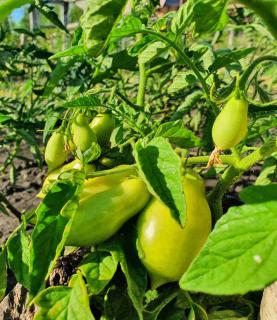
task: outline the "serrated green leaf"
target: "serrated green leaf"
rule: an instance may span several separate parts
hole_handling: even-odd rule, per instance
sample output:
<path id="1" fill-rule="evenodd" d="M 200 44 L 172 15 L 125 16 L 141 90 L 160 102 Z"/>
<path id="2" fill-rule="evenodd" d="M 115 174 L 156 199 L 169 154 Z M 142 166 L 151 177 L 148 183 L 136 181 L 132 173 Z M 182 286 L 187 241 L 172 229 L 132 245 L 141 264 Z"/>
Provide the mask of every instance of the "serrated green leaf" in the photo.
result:
<path id="1" fill-rule="evenodd" d="M 89 54 L 95 57 L 99 56 L 106 45 L 109 38 L 110 33 L 114 27 L 117 23 L 128 0 L 88 0 L 88 7 L 81 18 L 81 26 L 83 30 L 84 34 L 84 41 L 85 47 L 89 50 Z"/>
<path id="2" fill-rule="evenodd" d="M 202 292 L 215 295 L 221 295 L 244 294 L 250 291 L 261 290 L 269 284 L 277 279 L 277 270 L 275 267 L 277 263 L 277 246 L 275 245 L 277 240 L 277 201 L 271 201 L 258 204 L 245 205 L 238 207 L 233 207 L 218 221 L 207 242 L 180 281 L 180 285 L 182 289 L 192 291 Z"/>
<path id="3" fill-rule="evenodd" d="M 99 250 L 104 251 L 110 252 L 113 257 L 115 261 L 118 261 L 127 281 L 127 291 L 129 296 L 138 315 L 140 320 L 143 320 L 142 311 L 143 313 L 143 299 L 147 284 L 147 274 L 145 269 L 139 260 L 136 248 L 136 243 L 137 235 L 136 230 L 131 224 L 127 224 L 115 238 L 110 241 L 100 245 Z"/>
<path id="4" fill-rule="evenodd" d="M 62 182 L 58 180 L 51 188 L 36 211 L 37 218 L 37 222 L 32 233 L 31 251 L 30 260 L 30 266 L 29 270 L 30 276 L 30 295 L 33 297 L 43 288 L 45 280 L 53 268 L 57 259 L 62 251 L 65 241 L 69 231 L 72 220 L 65 215 L 61 215 L 60 213 L 64 207 L 72 198 L 78 186 L 69 181 Z"/>
<path id="5" fill-rule="evenodd" d="M 150 62 L 155 58 L 159 56 L 159 55 L 167 50 L 167 46 L 164 42 L 158 41 L 156 41 L 149 44 L 139 53 L 138 58 L 138 62 L 142 64 L 148 63 Z"/>
<path id="6" fill-rule="evenodd" d="M 116 271 L 118 263 L 108 252 L 95 251 L 88 254 L 81 262 L 78 268 L 79 268 L 86 280 L 89 290 L 89 294 L 96 295 L 102 292 L 107 285 L 113 277 Z"/>
<path id="7" fill-rule="evenodd" d="M 56 287 L 50 287 L 46 289 L 39 294 L 34 301 L 39 308 L 38 312 L 35 315 L 34 320 L 81 320 L 93 320 L 95 319 L 91 312 L 90 308 L 89 299 L 85 283 L 80 273 L 76 273 L 78 274 L 73 275 L 69 283 L 69 287 L 62 286 Z"/>
<path id="8" fill-rule="evenodd" d="M 240 199 L 245 203 L 249 204 L 266 202 L 269 201 L 273 201 L 277 199 L 277 183 L 271 183 L 271 184 L 256 186 L 258 185 L 253 185 L 243 189 L 239 194 Z"/>
<path id="9" fill-rule="evenodd" d="M 142 140 L 138 141 L 135 146 L 134 154 L 140 175 L 147 185 L 150 192 L 170 208 L 173 217 L 184 226 L 186 215 L 186 204 L 182 186 L 181 169 L 181 161 L 167 140 L 162 137 L 156 137 L 148 143 Z"/>
<path id="10" fill-rule="evenodd" d="M 22 284 L 25 288 L 30 289 L 29 272 L 30 248 L 30 237 L 26 231 L 26 224 L 22 223 L 21 227 L 18 233 L 8 239 L 7 244 L 7 255 L 9 268 L 12 270 L 18 282 Z"/>
<path id="11" fill-rule="evenodd" d="M 102 106 L 101 102 L 97 96 L 92 94 L 87 96 L 81 97 L 63 104 L 60 106 L 58 107 L 62 109 L 73 108 L 90 108 Z"/>
<path id="12" fill-rule="evenodd" d="M 160 137 L 168 138 L 170 142 L 177 145 L 182 148 L 187 148 L 199 146 L 201 145 L 201 140 L 197 137 L 196 137 L 192 131 L 184 127 L 184 124 L 182 120 L 176 120 L 178 121 L 167 122 L 160 125 L 155 133 L 155 137 L 162 136 Z"/>

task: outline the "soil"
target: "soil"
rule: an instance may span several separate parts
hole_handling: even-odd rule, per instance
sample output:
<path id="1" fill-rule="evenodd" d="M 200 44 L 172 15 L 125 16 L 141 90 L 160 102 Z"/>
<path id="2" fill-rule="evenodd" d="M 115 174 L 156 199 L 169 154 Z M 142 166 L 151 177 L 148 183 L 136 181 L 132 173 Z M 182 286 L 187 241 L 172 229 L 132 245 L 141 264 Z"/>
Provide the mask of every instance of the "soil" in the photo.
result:
<path id="1" fill-rule="evenodd" d="M 1 173 L 0 180 L 0 193 L 2 193 L 14 208 L 21 213 L 23 213 L 33 209 L 38 205 L 39 201 L 36 196 L 41 186 L 46 173 L 46 167 L 41 170 L 37 167 L 37 163 L 33 160 L 32 155 L 28 149 L 28 147 L 24 145 L 22 148 L 21 153 L 27 160 L 14 159 L 14 165 L 16 174 L 16 178 L 14 183 L 11 182 L 9 172 L 10 167 L 3 173 Z M 9 235 L 19 223 L 18 218 L 8 210 L 9 215 L 5 214 L 0 210 L 0 244 L 4 243 Z M 4 150 L 0 150 L 0 166 L 4 163 L 7 157 L 7 152 Z"/>

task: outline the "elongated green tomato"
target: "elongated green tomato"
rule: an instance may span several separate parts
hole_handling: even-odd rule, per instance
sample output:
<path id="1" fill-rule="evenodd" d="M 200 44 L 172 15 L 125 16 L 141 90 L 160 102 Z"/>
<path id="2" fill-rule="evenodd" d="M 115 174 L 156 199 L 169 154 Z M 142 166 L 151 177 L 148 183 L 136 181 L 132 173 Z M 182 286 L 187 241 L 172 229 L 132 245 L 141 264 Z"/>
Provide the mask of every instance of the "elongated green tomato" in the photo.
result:
<path id="1" fill-rule="evenodd" d="M 54 170 L 48 174 L 43 183 L 42 189 L 41 190 L 37 196 L 38 198 L 43 199 L 53 184 L 58 178 L 61 173 L 72 170 L 80 170 L 82 169 L 82 165 L 81 160 L 77 159 L 65 165 Z M 85 164 L 84 168 L 86 173 L 88 174 L 94 172 L 95 172 L 95 166 L 92 164 Z"/>
<path id="2" fill-rule="evenodd" d="M 168 207 L 158 200 L 153 198 L 140 215 L 138 221 L 138 238 L 137 245 L 140 259 L 148 271 L 151 281 L 151 285 L 153 289 L 168 282 L 178 281 L 186 270 L 205 242 L 211 230 L 211 213 L 205 195 L 204 185 L 202 179 L 195 173 L 191 171 L 186 173 L 183 179 L 183 187 L 187 206 L 186 215 L 186 223 L 183 229 L 172 216 Z"/>
<path id="3" fill-rule="evenodd" d="M 90 126 L 93 130 L 96 135 L 98 141 L 100 145 L 106 145 L 108 144 L 110 140 L 111 134 L 115 127 L 115 121 L 111 114 L 99 114 L 91 121 Z"/>
<path id="4" fill-rule="evenodd" d="M 96 245 L 112 237 L 122 226 L 126 221 L 138 213 L 145 206 L 151 196 L 142 180 L 135 176 L 129 176 L 131 172 L 127 172 L 93 178 L 85 182 L 83 191 L 80 196 L 79 207 L 73 220 L 69 235 L 66 241 L 66 245 L 77 246 L 89 246 Z"/>
<path id="5" fill-rule="evenodd" d="M 66 160 L 69 154 L 67 150 L 66 152 L 65 145 L 65 138 L 63 134 L 63 133 L 57 131 L 52 134 L 46 146 L 45 153 L 45 160 L 48 166 L 49 171 L 51 171 L 62 165 Z"/>
<path id="6" fill-rule="evenodd" d="M 96 136 L 92 129 L 90 128 L 87 117 L 81 114 L 79 114 L 74 121 L 72 125 L 72 138 L 75 145 L 78 148 L 83 152 L 91 147 L 93 142 L 97 142 Z"/>
<path id="7" fill-rule="evenodd" d="M 224 150 L 232 148 L 238 144 L 245 137 L 247 133 L 248 117 L 247 118 L 248 110 L 248 105 L 247 101 L 242 98 L 237 98 L 233 95 L 228 101 L 222 110 L 217 117 L 213 125 L 212 131 L 212 135 L 215 145 L 218 150 Z"/>

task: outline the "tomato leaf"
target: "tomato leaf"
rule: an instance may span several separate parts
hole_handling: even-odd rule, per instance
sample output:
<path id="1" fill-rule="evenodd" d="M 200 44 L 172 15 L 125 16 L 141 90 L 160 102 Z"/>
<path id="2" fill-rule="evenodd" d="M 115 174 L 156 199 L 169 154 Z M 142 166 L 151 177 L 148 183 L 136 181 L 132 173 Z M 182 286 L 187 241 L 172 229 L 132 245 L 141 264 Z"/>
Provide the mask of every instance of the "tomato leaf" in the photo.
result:
<path id="1" fill-rule="evenodd" d="M 213 32 L 218 30 L 222 30 L 228 21 L 228 17 L 226 11 L 227 0 L 191 0 L 182 5 L 177 12 L 172 22 L 171 29 L 174 33 L 179 34 L 183 32 L 187 28 L 192 27 L 197 35 L 202 35 Z"/>
<path id="2" fill-rule="evenodd" d="M 277 194 L 277 184 L 275 183 L 270 183 L 272 184 L 256 186 L 254 185 L 248 187 L 242 190 L 239 195 L 240 198 L 243 202 L 248 204 L 259 203 L 276 200 Z"/>
<path id="3" fill-rule="evenodd" d="M 11 116 L 0 113 L 0 123 L 3 123 L 7 121 L 12 119 L 12 117 Z"/>
<path id="4" fill-rule="evenodd" d="M 108 252 L 95 251 L 88 254 L 81 262 L 78 268 L 81 271 L 85 278 L 89 289 L 89 294 L 96 295 L 102 292 L 107 285 L 113 277 L 116 271 L 118 263 Z"/>
<path id="5" fill-rule="evenodd" d="M 12 270 L 18 282 L 22 284 L 25 288 L 29 289 L 30 287 L 29 271 L 30 249 L 30 238 L 26 231 L 26 223 L 22 223 L 19 233 L 15 235 L 8 239 L 7 244 L 7 255 L 9 268 Z"/>
<path id="6" fill-rule="evenodd" d="M 181 120 L 176 120 L 178 121 L 167 122 L 159 126 L 155 134 L 156 137 L 160 136 L 166 138 L 168 138 L 170 142 L 179 146 L 179 147 L 186 148 L 194 147 L 202 145 L 201 144 L 201 140 L 197 137 L 196 137 L 192 131 L 184 127 L 183 121 Z"/>
<path id="7" fill-rule="evenodd" d="M 245 49 L 234 50 L 226 49 L 222 49 L 215 52 L 216 56 L 216 58 L 212 65 L 209 68 L 209 72 L 212 73 L 223 67 L 227 66 L 233 62 L 237 62 L 251 53 L 255 50 L 257 49 L 253 48 L 247 48 Z"/>
<path id="8" fill-rule="evenodd" d="M 210 235 L 206 244 L 189 268 L 180 281 L 181 288 L 185 290 L 197 291 L 217 295 L 245 294 L 250 291 L 260 290 L 272 282 L 277 279 L 277 270 L 275 267 L 277 263 L 277 246 L 275 245 L 277 240 L 277 201 L 270 201 L 257 204 L 245 205 L 238 207 L 232 207 L 217 223 L 214 229 Z"/>
<path id="9" fill-rule="evenodd" d="M 95 57 L 99 56 L 106 45 L 109 37 L 110 33 L 118 21 L 127 2 L 127 0 L 88 0 L 88 7 L 81 18 L 81 26 L 83 30 L 84 34 L 84 41 L 85 47 L 89 50 L 89 54 Z"/>
<path id="10" fill-rule="evenodd" d="M 133 320 L 137 320 L 139 319 L 136 311 L 132 304 L 132 303 L 126 291 L 122 288 L 111 286 L 107 291 L 104 298 L 104 311 L 102 317 L 104 319 L 108 319 Z"/>
<path id="11" fill-rule="evenodd" d="M 162 311 L 171 301 L 177 297 L 179 289 L 175 286 L 170 286 L 172 287 L 165 287 L 159 291 L 159 292 L 155 298 L 149 303 L 148 303 L 143 315 L 143 319 L 146 320 L 156 320 Z"/>
<path id="12" fill-rule="evenodd" d="M 47 82 L 47 83 L 44 88 L 43 96 L 46 97 L 50 95 L 57 86 L 60 80 L 64 78 L 68 72 L 70 68 L 72 68 L 75 62 L 76 62 L 76 58 L 70 58 L 72 59 L 67 59 L 67 61 L 58 61 L 58 62 L 54 70 L 52 71 L 51 76 Z"/>
<path id="13" fill-rule="evenodd" d="M 186 209 L 185 198 L 183 192 L 181 174 L 181 161 L 167 140 L 162 137 L 156 137 L 148 143 L 142 139 L 138 141 L 135 146 L 134 153 L 139 172 L 142 178 L 147 185 L 150 192 L 170 208 L 174 218 L 183 225 L 185 222 L 185 213 Z"/>
<path id="14" fill-rule="evenodd" d="M 164 42 L 158 41 L 154 41 L 156 42 L 153 42 L 148 45 L 141 51 L 140 52 L 138 56 L 138 62 L 143 64 L 151 62 L 152 60 L 167 50 L 167 46 Z"/>
<path id="15" fill-rule="evenodd" d="M 124 20 L 121 26 L 113 29 L 111 33 L 109 38 L 110 42 L 115 42 L 124 37 L 125 37 L 133 35 L 138 32 L 143 28 L 143 25 L 140 19 L 136 17 L 132 16 L 127 16 Z"/>
<path id="16" fill-rule="evenodd" d="M 135 228 L 130 224 L 126 224 L 119 234 L 112 240 L 104 244 L 100 245 L 99 250 L 107 251 L 111 253 L 115 261 L 118 261 L 127 281 L 127 291 L 129 296 L 138 315 L 140 320 L 143 320 L 142 311 L 143 313 L 143 299 L 147 284 L 147 274 L 145 269 L 141 263 L 136 253 L 136 242 L 137 236 Z"/>
<path id="17" fill-rule="evenodd" d="M 89 299 L 85 283 L 80 273 L 76 273 L 78 274 L 73 275 L 69 283 L 69 287 L 61 286 L 55 287 L 50 287 L 46 289 L 39 294 L 34 301 L 37 306 L 39 307 L 39 311 L 35 315 L 34 320 L 68 320 L 66 319 L 75 320 L 93 320 L 95 319 L 91 312 L 90 308 Z"/>
<path id="18" fill-rule="evenodd" d="M 277 153 L 273 153 L 271 157 L 267 158 L 264 162 L 259 175 L 256 180 L 255 185 L 265 185 L 270 183 L 274 181 L 275 183 L 277 180 L 277 173 L 276 169 L 277 165 Z"/>
<path id="19" fill-rule="evenodd" d="M 43 286 L 45 280 L 53 268 L 57 259 L 63 248 L 66 237 L 69 231 L 72 220 L 72 209 L 76 211 L 76 201 L 73 196 L 78 186 L 69 181 L 65 182 L 58 180 L 50 190 L 39 206 L 36 211 L 37 218 L 37 222 L 32 233 L 32 237 L 30 261 L 30 295 L 34 297 L 40 290 Z"/>
<path id="20" fill-rule="evenodd" d="M 186 88 L 190 86 L 195 84 L 197 81 L 197 79 L 194 74 L 190 71 L 181 71 L 177 73 L 172 82 L 169 86 L 168 88 L 168 92 L 171 93 L 177 92 Z"/>
<path id="21" fill-rule="evenodd" d="M 74 56 L 87 54 L 88 50 L 83 46 L 85 45 L 75 45 L 63 51 L 59 52 L 55 54 L 48 58 L 51 59 L 56 59 L 64 57 L 69 57 Z"/>
<path id="22" fill-rule="evenodd" d="M 58 107 L 63 109 L 66 108 L 89 108 L 98 107 L 102 105 L 100 100 L 99 99 L 96 95 L 91 94 L 91 95 L 86 96 L 78 98 L 63 104 L 60 106 Z"/>
<path id="23" fill-rule="evenodd" d="M 6 256 L 6 252 L 4 248 L 2 248 L 4 247 L 0 248 L 1 252 L 0 250 L 0 301 L 4 298 L 7 286 L 7 273 Z"/>

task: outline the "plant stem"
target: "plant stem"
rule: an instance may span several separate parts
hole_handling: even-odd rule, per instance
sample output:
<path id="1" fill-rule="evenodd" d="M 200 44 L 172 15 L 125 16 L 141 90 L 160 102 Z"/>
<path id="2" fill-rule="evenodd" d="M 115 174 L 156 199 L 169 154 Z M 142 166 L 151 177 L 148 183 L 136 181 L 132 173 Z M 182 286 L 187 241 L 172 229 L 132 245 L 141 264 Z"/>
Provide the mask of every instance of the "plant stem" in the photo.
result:
<path id="1" fill-rule="evenodd" d="M 0 195 L 0 203 L 3 203 L 9 210 L 9 211 L 17 217 L 20 222 L 21 220 L 21 214 L 8 200 L 1 192 Z"/>
<path id="2" fill-rule="evenodd" d="M 240 90 L 244 92 L 245 91 L 246 83 L 251 74 L 256 66 L 262 62 L 267 61 L 273 61 L 277 62 L 277 57 L 273 55 L 266 55 L 268 56 L 263 56 L 258 58 L 252 62 L 244 72 L 240 79 L 239 84 Z"/>
<path id="3" fill-rule="evenodd" d="M 196 156 L 194 157 L 189 157 L 186 162 L 187 165 L 199 164 L 203 163 L 207 164 L 209 160 L 209 156 Z M 220 158 L 223 164 L 234 165 L 237 163 L 236 158 L 232 155 L 221 155 Z"/>
<path id="4" fill-rule="evenodd" d="M 225 193 L 234 182 L 239 179 L 240 176 L 252 166 L 256 163 L 264 159 L 269 156 L 273 153 L 277 151 L 276 138 L 267 143 L 239 161 L 236 161 L 232 166 L 228 167 L 219 180 L 215 187 L 208 196 L 208 200 L 212 211 L 214 223 L 222 216 L 223 212 L 222 203 L 222 199 Z"/>
<path id="5" fill-rule="evenodd" d="M 146 70 L 145 65 L 144 63 L 139 62 L 139 86 L 138 91 L 136 104 L 141 107 L 143 108 L 144 107 L 145 95 L 145 91 L 147 82 L 147 78 L 148 78 Z M 142 35 L 141 34 L 136 37 L 139 39 L 140 39 Z"/>

